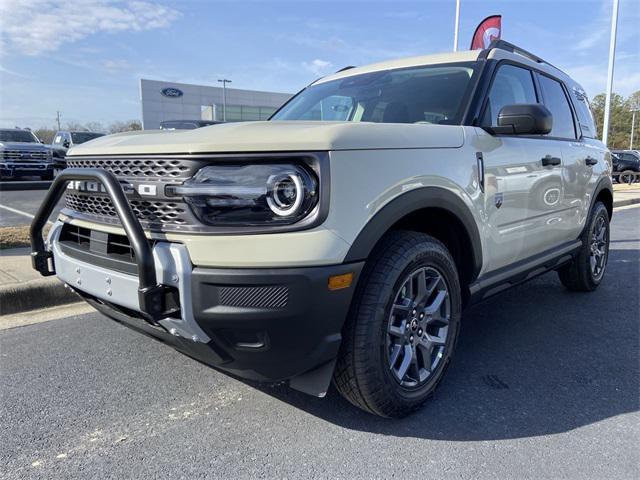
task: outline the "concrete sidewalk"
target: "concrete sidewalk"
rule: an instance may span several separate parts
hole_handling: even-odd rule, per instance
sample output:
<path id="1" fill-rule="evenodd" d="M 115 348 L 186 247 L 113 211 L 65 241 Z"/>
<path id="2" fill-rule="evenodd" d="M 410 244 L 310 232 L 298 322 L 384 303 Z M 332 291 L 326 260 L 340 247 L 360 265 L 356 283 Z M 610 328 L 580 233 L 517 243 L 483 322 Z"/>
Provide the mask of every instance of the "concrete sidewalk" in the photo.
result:
<path id="1" fill-rule="evenodd" d="M 5 315 L 79 301 L 79 297 L 69 289 L 64 288 L 63 284 L 55 277 L 43 277 L 32 268 L 28 248 L 17 248 L 13 249 L 0 250 L 0 315 Z"/>
<path id="2" fill-rule="evenodd" d="M 79 297 L 54 277 L 42 277 L 32 268 L 28 248 L 0 250 L 0 315 L 10 314 L 79 301 Z M 640 203 L 640 183 L 633 185 L 614 185 L 614 207 L 617 207 Z"/>
<path id="3" fill-rule="evenodd" d="M 623 206 L 640 203 L 640 183 L 630 184 L 632 185 L 624 184 L 614 184 L 614 207 L 618 207 Z"/>

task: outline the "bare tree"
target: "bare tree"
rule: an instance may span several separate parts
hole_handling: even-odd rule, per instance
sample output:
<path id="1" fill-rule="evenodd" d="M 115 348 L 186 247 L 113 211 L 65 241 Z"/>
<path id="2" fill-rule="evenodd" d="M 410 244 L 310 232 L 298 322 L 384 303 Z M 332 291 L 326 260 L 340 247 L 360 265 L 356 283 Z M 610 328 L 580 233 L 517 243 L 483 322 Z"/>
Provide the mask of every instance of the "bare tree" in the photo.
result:
<path id="1" fill-rule="evenodd" d="M 124 122 L 120 121 L 116 121 L 109 126 L 109 133 L 117 133 L 121 132 L 142 130 L 142 126 L 140 121 L 136 120 L 130 120 Z"/>

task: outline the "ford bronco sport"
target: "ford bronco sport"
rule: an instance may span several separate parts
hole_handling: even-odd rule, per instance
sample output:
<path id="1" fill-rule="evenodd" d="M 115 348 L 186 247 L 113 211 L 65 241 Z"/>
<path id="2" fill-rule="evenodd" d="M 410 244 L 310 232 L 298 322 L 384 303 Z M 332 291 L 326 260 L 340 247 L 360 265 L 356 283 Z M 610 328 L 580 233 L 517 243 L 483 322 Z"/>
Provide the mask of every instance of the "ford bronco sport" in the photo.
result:
<path id="1" fill-rule="evenodd" d="M 67 168 L 54 182 L 32 225 L 32 265 L 44 275 L 56 275 L 105 315 L 159 339 L 205 363 L 245 379 L 288 383 L 292 388 L 323 397 L 332 379 L 339 392 L 355 405 L 377 415 L 398 417 L 417 409 L 435 391 L 454 353 L 463 308 L 547 271 L 556 270 L 566 289 L 591 292 L 602 282 L 607 262 L 612 198 L 610 153 L 598 139 L 583 89 L 560 70 L 514 45 L 498 40 L 487 49 L 412 58 L 347 69 L 314 82 L 281 107 L 269 121 L 224 124 L 187 131 L 146 131 L 108 136 L 69 150 Z M 66 193 L 66 204 L 45 242 L 41 231 L 59 198 Z"/>

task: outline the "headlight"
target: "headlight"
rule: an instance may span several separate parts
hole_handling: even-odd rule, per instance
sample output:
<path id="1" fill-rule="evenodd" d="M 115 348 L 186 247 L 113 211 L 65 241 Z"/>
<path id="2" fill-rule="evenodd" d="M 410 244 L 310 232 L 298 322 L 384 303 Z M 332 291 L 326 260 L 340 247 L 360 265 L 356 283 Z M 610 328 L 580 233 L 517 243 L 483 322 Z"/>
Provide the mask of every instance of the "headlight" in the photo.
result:
<path id="1" fill-rule="evenodd" d="M 300 221 L 311 213 L 318 204 L 318 180 L 315 173 L 305 166 L 296 164 L 254 164 L 252 165 L 214 165 L 205 167 L 198 171 L 194 177 L 181 185 L 166 187 L 169 195 L 183 196 L 201 222 L 208 225 L 223 226 L 247 226 L 288 225 Z"/>

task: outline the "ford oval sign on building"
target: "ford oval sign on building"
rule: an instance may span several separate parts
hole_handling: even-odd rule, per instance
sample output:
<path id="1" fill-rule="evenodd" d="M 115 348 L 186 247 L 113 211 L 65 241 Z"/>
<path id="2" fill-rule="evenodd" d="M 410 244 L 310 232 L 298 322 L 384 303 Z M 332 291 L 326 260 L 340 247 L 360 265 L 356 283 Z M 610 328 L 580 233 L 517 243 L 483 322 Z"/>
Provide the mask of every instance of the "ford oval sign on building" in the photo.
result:
<path id="1" fill-rule="evenodd" d="M 161 94 L 166 97 L 174 98 L 181 97 L 184 93 L 179 89 L 171 87 L 168 88 L 165 88 L 161 90 Z"/>

